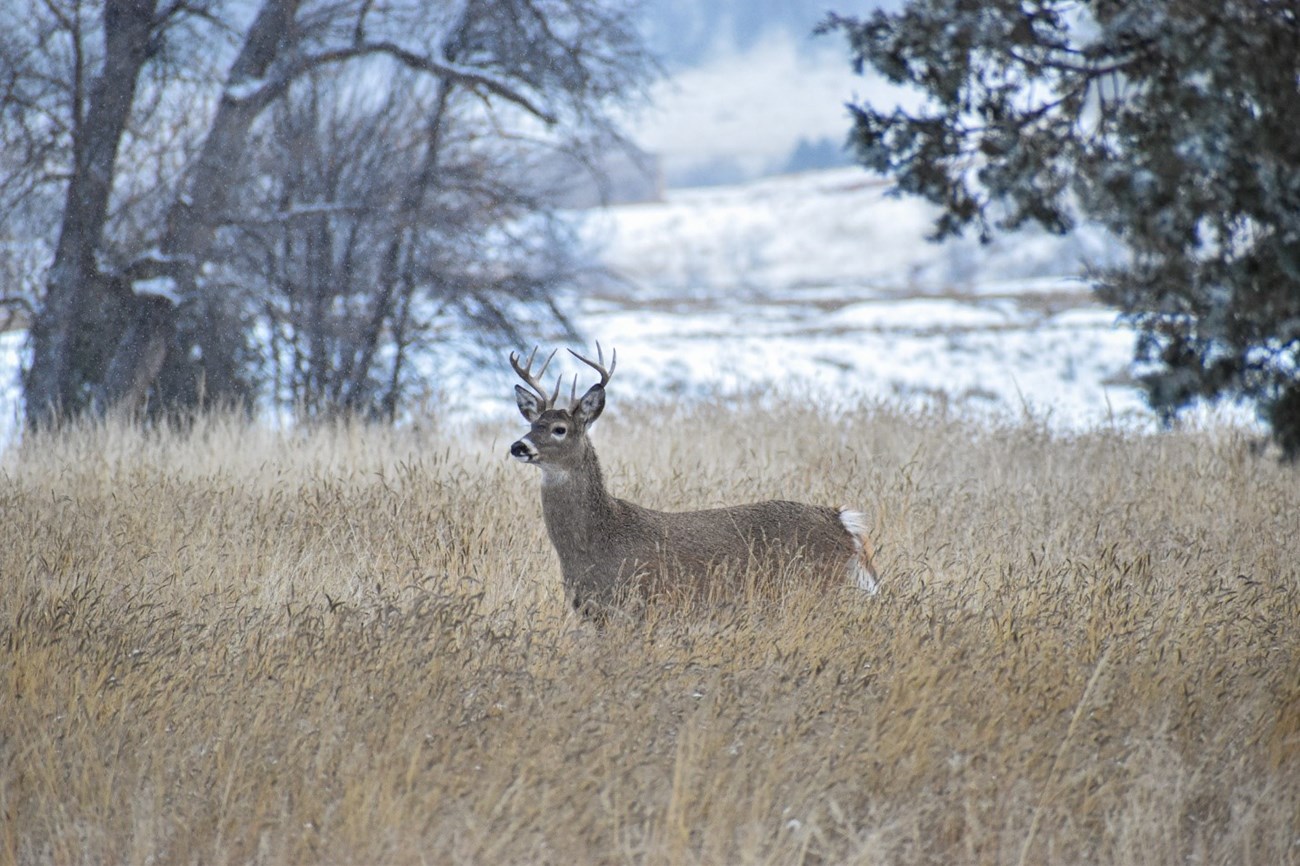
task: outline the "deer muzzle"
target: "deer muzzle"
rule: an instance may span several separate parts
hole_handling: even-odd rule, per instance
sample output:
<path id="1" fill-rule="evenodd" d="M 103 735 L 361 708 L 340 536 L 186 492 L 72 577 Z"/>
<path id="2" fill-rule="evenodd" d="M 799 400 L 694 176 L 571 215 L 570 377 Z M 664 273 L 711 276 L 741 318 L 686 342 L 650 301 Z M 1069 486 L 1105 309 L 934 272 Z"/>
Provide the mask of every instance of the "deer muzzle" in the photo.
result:
<path id="1" fill-rule="evenodd" d="M 515 441 L 510 447 L 510 455 L 521 462 L 530 463 L 536 462 L 539 456 L 537 449 L 531 442 L 525 438 Z"/>

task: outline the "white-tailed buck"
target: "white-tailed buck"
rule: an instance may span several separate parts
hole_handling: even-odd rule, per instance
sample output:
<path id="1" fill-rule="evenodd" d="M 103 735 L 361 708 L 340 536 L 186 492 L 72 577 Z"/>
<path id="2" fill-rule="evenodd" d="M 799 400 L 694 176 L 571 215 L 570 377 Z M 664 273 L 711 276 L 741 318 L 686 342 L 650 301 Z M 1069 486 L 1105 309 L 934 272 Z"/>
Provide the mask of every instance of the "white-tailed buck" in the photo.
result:
<path id="1" fill-rule="evenodd" d="M 560 380 L 549 397 L 540 381 L 555 352 L 533 373 L 536 348 L 522 366 L 519 354 L 511 353 L 510 364 L 529 387 L 515 386 L 518 406 L 532 430 L 509 447 L 513 458 L 541 467 L 543 512 L 548 533 L 560 559 L 566 593 L 574 608 L 587 615 L 600 614 L 633 593 L 643 597 L 656 589 L 706 590 L 719 576 L 762 563 L 773 566 L 791 562 L 832 582 L 848 581 L 867 592 L 876 591 L 877 579 L 864 516 L 859 512 L 787 501 L 768 501 L 732 507 L 675 513 L 652 510 L 611 496 L 606 490 L 600 464 L 587 432 L 605 408 L 605 391 L 616 366 L 616 353 L 606 369 L 599 344 L 597 361 L 569 352 L 600 374 L 600 380 L 578 399 L 576 376 L 568 403 L 560 404 Z"/>

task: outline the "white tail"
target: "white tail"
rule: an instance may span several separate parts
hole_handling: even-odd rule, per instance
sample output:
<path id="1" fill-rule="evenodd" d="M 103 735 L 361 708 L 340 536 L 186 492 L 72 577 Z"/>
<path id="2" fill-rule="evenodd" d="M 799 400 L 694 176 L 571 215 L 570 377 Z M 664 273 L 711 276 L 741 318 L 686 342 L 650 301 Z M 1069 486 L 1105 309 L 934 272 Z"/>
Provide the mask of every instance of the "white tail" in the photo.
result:
<path id="1" fill-rule="evenodd" d="M 851 537 L 854 545 L 855 555 L 850 560 L 848 566 L 848 577 L 853 584 L 864 591 L 874 594 L 878 591 L 878 578 L 874 568 L 874 548 L 868 536 L 869 527 L 864 513 L 843 507 L 839 513 L 840 521 Z"/>
<path id="2" fill-rule="evenodd" d="M 628 591 L 643 592 L 663 580 L 687 588 L 701 588 L 729 568 L 748 566 L 757 555 L 795 560 L 829 581 L 848 582 L 867 592 L 876 593 L 878 582 L 866 518 L 861 512 L 785 501 L 769 501 L 725 508 L 675 513 L 652 510 L 611 496 L 606 490 L 600 464 L 586 432 L 605 409 L 605 390 L 617 365 L 614 352 L 606 368 L 600 344 L 595 362 L 570 350 L 575 357 L 598 372 L 601 380 L 578 398 L 576 376 L 566 405 L 560 405 L 561 380 L 548 396 L 541 380 L 556 352 L 552 352 L 535 375 L 532 370 L 537 350 L 524 362 L 512 352 L 511 365 L 528 387 L 515 386 L 518 407 L 532 429 L 509 448 L 517 460 L 539 466 L 543 473 L 542 498 L 544 521 L 560 560 L 566 591 L 574 608 L 591 615 L 619 603 Z"/>

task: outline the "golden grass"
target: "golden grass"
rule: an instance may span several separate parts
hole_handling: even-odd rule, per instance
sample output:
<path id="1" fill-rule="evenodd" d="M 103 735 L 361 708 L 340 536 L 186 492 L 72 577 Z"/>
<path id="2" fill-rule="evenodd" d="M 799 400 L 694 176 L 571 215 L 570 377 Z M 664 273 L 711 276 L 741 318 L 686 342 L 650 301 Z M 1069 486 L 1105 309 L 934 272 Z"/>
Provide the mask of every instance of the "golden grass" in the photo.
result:
<path id="1" fill-rule="evenodd" d="M 807 407 L 696 409 L 614 406 L 594 434 L 615 492 L 652 506 L 683 509 L 776 496 L 861 506 L 876 522 L 884 589 L 878 597 L 791 589 L 782 596 L 650 609 L 644 621 L 596 631 L 565 612 L 556 562 L 542 529 L 536 472 L 503 459 L 517 429 L 396 431 L 353 426 L 279 435 L 216 419 L 185 435 L 91 428 L 29 441 L 0 462 L 0 863 L 703 863 L 1300 863 L 1300 475 L 1252 455 L 1240 434 L 1209 431 L 1139 439 L 1109 432 L 1058 439 L 1033 426 L 982 431 L 941 416 L 869 408 L 832 418 Z"/>

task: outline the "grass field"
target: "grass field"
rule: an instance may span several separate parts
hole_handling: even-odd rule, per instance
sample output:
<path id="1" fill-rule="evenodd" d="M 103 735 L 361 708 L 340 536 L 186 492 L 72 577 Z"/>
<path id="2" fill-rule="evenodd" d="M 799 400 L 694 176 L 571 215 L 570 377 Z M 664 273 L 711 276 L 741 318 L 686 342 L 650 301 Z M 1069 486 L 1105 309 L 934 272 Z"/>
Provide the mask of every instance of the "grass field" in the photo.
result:
<path id="1" fill-rule="evenodd" d="M 350 426 L 280 434 L 215 419 L 182 436 L 110 427 L 29 440 L 0 459 L 0 863 L 472 863 L 491 864 L 1002 863 L 1300 864 L 1300 473 L 1260 456 L 1234 431 L 1055 437 L 1034 424 L 986 431 L 940 415 L 870 407 L 832 418 L 807 407 L 635 408 L 616 400 L 593 434 L 615 493 L 658 508 L 691 508 L 774 497 L 859 506 L 875 520 L 883 587 L 879 596 L 805 591 L 650 609 L 643 621 L 595 630 L 567 614 L 540 516 L 538 472 L 503 459 L 523 425 L 478 431 Z"/>

